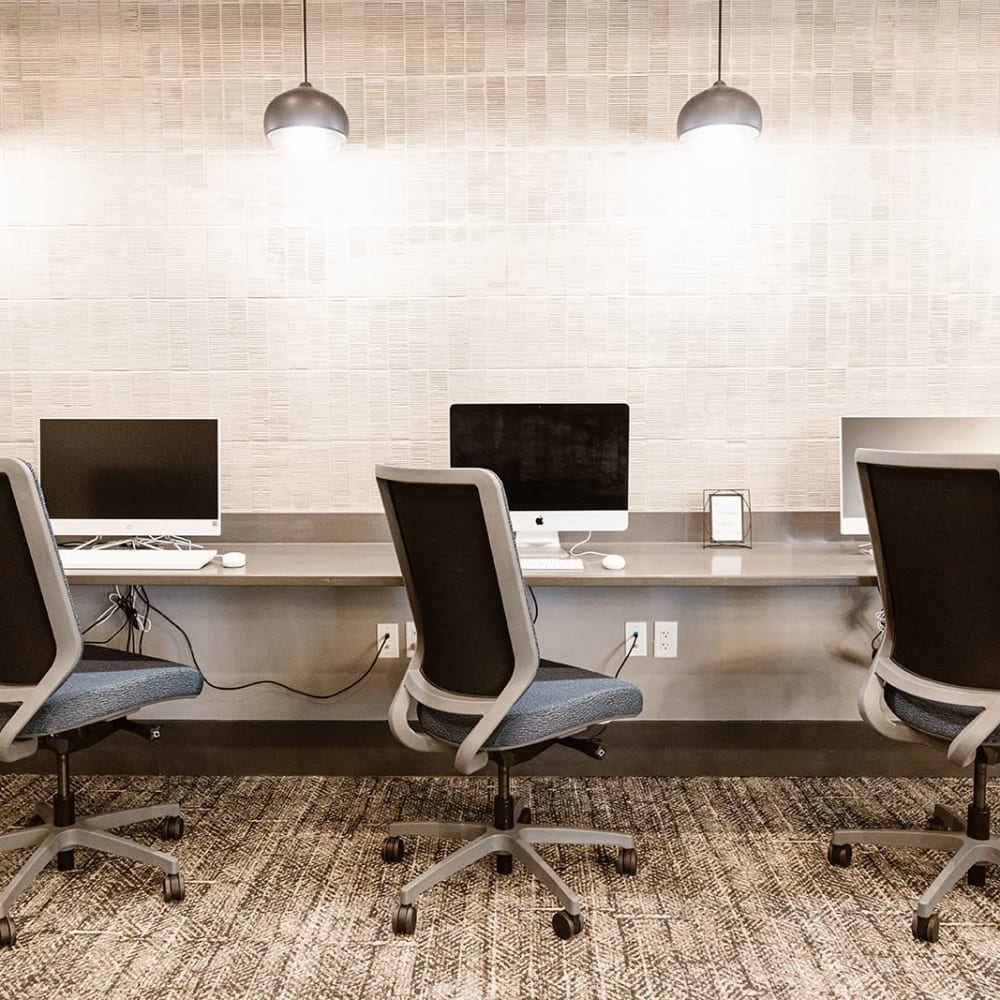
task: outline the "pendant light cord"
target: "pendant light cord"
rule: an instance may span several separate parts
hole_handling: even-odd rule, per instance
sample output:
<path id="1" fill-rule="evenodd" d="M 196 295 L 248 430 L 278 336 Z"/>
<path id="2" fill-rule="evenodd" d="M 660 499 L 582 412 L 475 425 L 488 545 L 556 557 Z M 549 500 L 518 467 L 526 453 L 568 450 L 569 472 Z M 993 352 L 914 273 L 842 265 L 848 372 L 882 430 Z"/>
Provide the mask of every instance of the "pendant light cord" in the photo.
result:
<path id="1" fill-rule="evenodd" d="M 722 82 L 721 71 L 722 41 L 722 0 L 719 0 L 718 7 L 718 28 L 717 51 L 717 61 L 718 67 L 717 82 Z"/>
<path id="2" fill-rule="evenodd" d="M 303 0 L 302 5 L 302 24 L 303 46 L 303 81 L 308 83 L 307 41 L 307 31 L 306 27 L 307 15 L 306 9 L 307 5 L 307 0 Z M 720 19 L 721 17 L 721 0 L 720 1 Z"/>

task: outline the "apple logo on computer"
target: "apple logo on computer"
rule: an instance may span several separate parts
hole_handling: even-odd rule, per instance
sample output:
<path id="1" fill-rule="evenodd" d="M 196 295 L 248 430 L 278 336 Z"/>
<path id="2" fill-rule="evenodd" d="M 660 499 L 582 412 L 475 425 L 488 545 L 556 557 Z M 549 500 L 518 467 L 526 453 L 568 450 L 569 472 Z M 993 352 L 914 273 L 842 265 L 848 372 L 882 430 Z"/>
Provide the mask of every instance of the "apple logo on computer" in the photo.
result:
<path id="1" fill-rule="evenodd" d="M 535 519 L 535 523 L 538 525 L 543 525 L 544 523 L 544 517 L 542 516 L 537 516 Z"/>

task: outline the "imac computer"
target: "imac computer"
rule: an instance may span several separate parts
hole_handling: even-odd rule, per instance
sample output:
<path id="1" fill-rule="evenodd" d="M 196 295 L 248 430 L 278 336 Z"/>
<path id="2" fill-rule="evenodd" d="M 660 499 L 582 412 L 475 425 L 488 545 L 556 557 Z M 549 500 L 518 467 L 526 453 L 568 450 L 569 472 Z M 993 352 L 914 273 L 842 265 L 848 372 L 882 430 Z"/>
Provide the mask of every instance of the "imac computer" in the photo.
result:
<path id="1" fill-rule="evenodd" d="M 623 403 L 497 403 L 493 404 L 453 404 L 450 409 L 450 459 L 452 467 L 478 467 L 493 470 L 504 484 L 519 555 L 566 556 L 559 544 L 559 531 L 622 531 L 628 527 L 629 406 Z"/>
<path id="2" fill-rule="evenodd" d="M 1000 417 L 945 416 L 925 417 L 869 416 L 845 416 L 840 419 L 840 528 L 843 535 L 869 535 L 855 456 L 857 448 L 864 448 L 933 453 L 1000 453 Z"/>
<path id="3" fill-rule="evenodd" d="M 130 538 L 184 536 L 217 536 L 221 534 L 219 425 L 217 419 L 41 419 L 39 429 L 41 485 L 56 536 L 118 536 Z"/>

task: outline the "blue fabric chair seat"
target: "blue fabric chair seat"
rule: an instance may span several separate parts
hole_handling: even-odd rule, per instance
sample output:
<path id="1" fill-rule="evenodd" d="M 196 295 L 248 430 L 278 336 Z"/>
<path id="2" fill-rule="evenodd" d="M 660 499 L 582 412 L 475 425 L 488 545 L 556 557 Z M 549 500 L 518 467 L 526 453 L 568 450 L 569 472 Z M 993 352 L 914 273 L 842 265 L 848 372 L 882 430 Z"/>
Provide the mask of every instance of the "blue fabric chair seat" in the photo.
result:
<path id="1" fill-rule="evenodd" d="M 197 668 L 134 653 L 86 644 L 81 661 L 63 683 L 45 702 L 21 731 L 22 736 L 42 736 L 60 733 L 98 721 L 122 717 L 147 705 L 171 699 L 198 695 L 202 688 L 202 677 Z M 14 704 L 0 704 L 0 727 L 12 717 L 18 706 Z"/>
<path id="2" fill-rule="evenodd" d="M 643 703 L 640 689 L 629 682 L 572 666 L 541 660 L 534 680 L 517 701 L 484 745 L 484 749 L 501 750 L 530 745 L 613 718 L 635 716 L 641 712 Z M 458 746 L 479 721 L 478 717 L 454 714 L 418 705 L 418 717 L 428 735 L 447 743 Z"/>
<path id="3" fill-rule="evenodd" d="M 979 714 L 982 709 L 970 707 L 953 705 L 925 699 L 906 693 L 887 684 L 884 689 L 886 703 L 892 712 L 905 723 L 920 732 L 949 742 Z M 1000 726 L 982 744 L 1000 745 Z"/>

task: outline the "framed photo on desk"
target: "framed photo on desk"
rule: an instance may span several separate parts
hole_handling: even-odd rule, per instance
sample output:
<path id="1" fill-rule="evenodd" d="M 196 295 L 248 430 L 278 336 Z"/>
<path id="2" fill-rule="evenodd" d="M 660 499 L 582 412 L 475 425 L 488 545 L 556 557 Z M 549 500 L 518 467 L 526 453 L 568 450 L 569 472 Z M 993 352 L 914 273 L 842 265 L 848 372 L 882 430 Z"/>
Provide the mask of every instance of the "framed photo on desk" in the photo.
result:
<path id="1" fill-rule="evenodd" d="M 725 546 L 752 547 L 752 525 L 749 489 L 744 489 L 703 490 L 703 547 L 716 546 Z"/>

